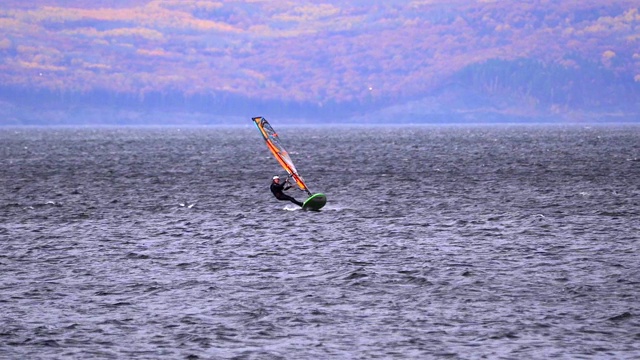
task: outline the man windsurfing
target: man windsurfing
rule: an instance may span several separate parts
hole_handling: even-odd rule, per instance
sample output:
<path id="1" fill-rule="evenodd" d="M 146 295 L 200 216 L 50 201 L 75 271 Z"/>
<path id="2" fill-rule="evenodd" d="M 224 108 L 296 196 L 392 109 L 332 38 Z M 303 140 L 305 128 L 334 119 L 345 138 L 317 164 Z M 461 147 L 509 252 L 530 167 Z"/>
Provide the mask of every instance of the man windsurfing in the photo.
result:
<path id="1" fill-rule="evenodd" d="M 271 184 L 270 189 L 274 196 L 279 200 L 286 201 L 290 201 L 295 204 L 299 206 L 303 206 L 303 203 L 298 201 L 294 198 L 284 193 L 284 192 L 292 187 L 290 186 L 288 177 L 283 184 L 280 183 L 280 179 L 278 175 L 273 176 Z"/>

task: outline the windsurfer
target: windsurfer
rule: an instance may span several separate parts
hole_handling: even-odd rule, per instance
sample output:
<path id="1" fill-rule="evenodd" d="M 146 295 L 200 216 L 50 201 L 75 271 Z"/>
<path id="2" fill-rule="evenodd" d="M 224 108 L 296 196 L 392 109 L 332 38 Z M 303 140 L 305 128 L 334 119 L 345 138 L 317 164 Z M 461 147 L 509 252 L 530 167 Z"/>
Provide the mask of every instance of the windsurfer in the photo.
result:
<path id="1" fill-rule="evenodd" d="M 302 206 L 303 204 L 294 198 L 286 194 L 283 192 L 291 188 L 291 186 L 288 179 L 286 179 L 284 184 L 280 184 L 280 179 L 277 175 L 273 177 L 272 182 L 270 189 L 274 196 L 279 200 L 286 201 L 290 201 L 298 205 L 298 206 Z"/>

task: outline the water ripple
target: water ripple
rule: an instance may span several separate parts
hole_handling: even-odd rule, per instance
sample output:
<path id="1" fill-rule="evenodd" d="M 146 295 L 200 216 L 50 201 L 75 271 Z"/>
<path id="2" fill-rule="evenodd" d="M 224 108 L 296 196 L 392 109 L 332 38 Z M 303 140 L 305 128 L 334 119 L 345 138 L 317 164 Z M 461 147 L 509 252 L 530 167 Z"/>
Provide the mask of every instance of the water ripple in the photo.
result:
<path id="1" fill-rule="evenodd" d="M 636 127 L 450 127 L 309 129 L 291 128 L 280 131 L 312 188 L 327 193 L 330 201 L 322 212 L 308 213 L 274 200 L 268 192 L 269 177 L 279 170 L 251 129 L 63 129 L 0 130 L 0 212 L 0 347 L 5 358 L 257 359 L 380 358 L 639 358 L 640 268 L 637 261 L 640 191 L 638 184 L 640 149 L 640 130 Z"/>

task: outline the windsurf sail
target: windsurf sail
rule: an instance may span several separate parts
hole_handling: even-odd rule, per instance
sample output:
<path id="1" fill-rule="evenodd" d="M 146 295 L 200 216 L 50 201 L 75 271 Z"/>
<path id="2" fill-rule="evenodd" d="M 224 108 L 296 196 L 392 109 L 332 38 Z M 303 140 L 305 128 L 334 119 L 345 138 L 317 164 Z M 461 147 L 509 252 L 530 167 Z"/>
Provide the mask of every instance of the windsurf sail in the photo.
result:
<path id="1" fill-rule="evenodd" d="M 303 179 L 298 173 L 289 155 L 277 134 L 265 118 L 261 117 L 253 117 L 252 119 L 265 140 L 268 148 L 276 159 L 294 181 L 301 190 L 305 191 L 308 195 L 312 195 L 308 188 Z"/>

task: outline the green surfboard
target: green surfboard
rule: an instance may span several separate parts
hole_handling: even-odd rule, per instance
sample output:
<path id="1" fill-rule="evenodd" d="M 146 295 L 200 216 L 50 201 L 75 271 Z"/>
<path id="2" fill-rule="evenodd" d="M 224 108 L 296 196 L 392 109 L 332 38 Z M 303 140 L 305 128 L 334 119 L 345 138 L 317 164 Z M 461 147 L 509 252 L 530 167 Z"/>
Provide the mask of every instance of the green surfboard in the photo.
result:
<path id="1" fill-rule="evenodd" d="M 303 210 L 315 211 L 319 211 L 322 207 L 324 207 L 327 201 L 326 195 L 325 195 L 321 193 L 316 193 L 311 196 L 304 201 L 303 206 L 302 205 Z"/>

